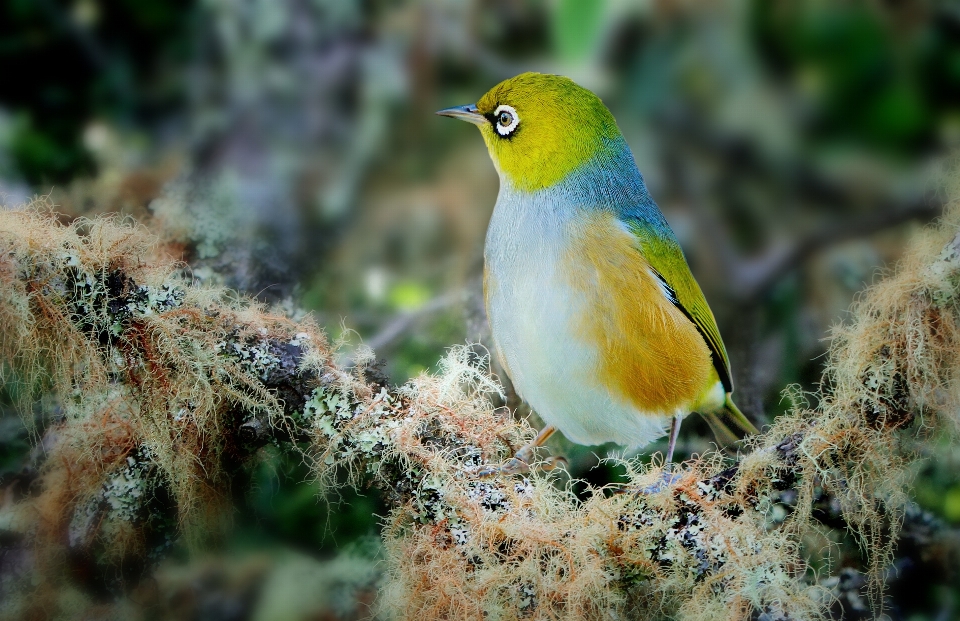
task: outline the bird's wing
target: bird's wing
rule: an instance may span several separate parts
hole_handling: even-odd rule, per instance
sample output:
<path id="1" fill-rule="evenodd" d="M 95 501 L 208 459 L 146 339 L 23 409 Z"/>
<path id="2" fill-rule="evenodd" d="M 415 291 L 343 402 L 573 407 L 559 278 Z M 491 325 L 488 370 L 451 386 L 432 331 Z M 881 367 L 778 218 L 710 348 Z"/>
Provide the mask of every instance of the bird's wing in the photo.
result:
<path id="1" fill-rule="evenodd" d="M 636 220 L 628 221 L 624 223 L 638 241 L 638 248 L 655 273 L 668 299 L 677 307 L 694 323 L 710 349 L 714 366 L 726 392 L 731 392 L 733 388 L 728 356 L 722 340 L 714 317 L 698 284 L 691 273 L 681 248 L 675 240 L 652 227 Z"/>

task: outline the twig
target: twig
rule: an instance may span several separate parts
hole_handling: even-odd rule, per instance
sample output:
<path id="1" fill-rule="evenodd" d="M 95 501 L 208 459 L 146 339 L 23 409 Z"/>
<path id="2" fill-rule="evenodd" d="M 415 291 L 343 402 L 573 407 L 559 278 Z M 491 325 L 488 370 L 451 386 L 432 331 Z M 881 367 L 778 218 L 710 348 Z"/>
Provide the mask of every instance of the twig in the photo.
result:
<path id="1" fill-rule="evenodd" d="M 927 199 L 921 199 L 904 205 L 889 203 L 879 205 L 874 213 L 864 217 L 851 218 L 841 222 L 825 225 L 787 246 L 776 246 L 768 250 L 763 257 L 741 261 L 733 265 L 731 270 L 732 278 L 736 285 L 729 289 L 735 300 L 742 304 L 753 303 L 764 295 L 789 272 L 801 265 L 818 252 L 848 240 L 861 238 L 913 220 L 929 221 L 942 213 L 943 205 Z"/>

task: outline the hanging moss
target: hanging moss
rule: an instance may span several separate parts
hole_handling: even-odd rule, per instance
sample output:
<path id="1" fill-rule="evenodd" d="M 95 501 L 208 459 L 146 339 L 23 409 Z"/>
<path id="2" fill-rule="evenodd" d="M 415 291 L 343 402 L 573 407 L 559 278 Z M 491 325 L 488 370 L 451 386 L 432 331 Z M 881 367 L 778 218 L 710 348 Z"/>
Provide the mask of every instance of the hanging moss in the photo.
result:
<path id="1" fill-rule="evenodd" d="M 583 500 L 542 470 L 522 477 L 481 477 L 533 437 L 534 429 L 490 402 L 501 390 L 482 358 L 466 347 L 453 348 L 436 375 L 424 375 L 395 390 L 369 378 L 369 351 L 350 371 L 337 366 L 323 334 L 310 322 L 294 322 L 224 290 L 195 284 L 149 232 L 129 221 L 109 217 L 63 224 L 42 208 L 0 212 L 0 353 L 4 381 L 28 386 L 27 397 L 51 390 L 59 399 L 62 414 L 49 424 L 44 441 L 48 446 L 38 493 L 16 506 L 20 529 L 35 544 L 37 563 L 30 601 L 65 582 L 64 568 L 82 569 L 87 592 L 122 593 L 144 575 L 178 538 L 199 546 L 229 513 L 231 481 L 265 443 L 303 454 L 326 491 L 345 484 L 378 486 L 391 508 L 382 532 L 386 557 L 378 609 L 383 616 L 407 619 L 812 619 L 821 618 L 837 598 L 880 611 L 885 580 L 905 518 L 915 442 L 934 432 L 960 430 L 960 332 L 957 285 L 960 280 L 960 210 L 955 203 L 942 223 L 921 235 L 897 272 L 864 293 L 849 324 L 836 330 L 823 383 L 812 408 L 794 394 L 795 407 L 754 439 L 737 461 L 713 452 L 696 457 L 667 474 L 661 465 L 624 461 L 631 482 L 616 490 L 595 490 Z M 846 529 L 858 543 L 866 573 L 830 571 L 827 580 L 815 577 L 805 542 L 828 528 Z M 834 570 L 829 548 L 816 563 Z"/>

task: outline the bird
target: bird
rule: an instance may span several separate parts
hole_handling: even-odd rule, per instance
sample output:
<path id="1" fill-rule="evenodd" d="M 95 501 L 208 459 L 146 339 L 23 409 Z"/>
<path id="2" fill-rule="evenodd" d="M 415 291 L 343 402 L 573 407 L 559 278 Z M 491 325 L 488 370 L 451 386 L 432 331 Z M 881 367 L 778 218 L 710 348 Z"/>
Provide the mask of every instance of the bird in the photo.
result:
<path id="1" fill-rule="evenodd" d="M 477 125 L 501 182 L 484 247 L 484 298 L 495 352 L 520 397 L 537 412 L 546 425 L 534 441 L 517 451 L 500 470 L 508 474 L 527 470 L 537 449 L 557 430 L 575 444 L 596 445 L 611 442 L 637 450 L 670 432 L 665 464 L 671 464 L 681 420 L 692 411 L 702 414 L 722 444 L 737 440 L 721 415 L 749 434 L 758 431 L 732 401 L 733 386 L 729 359 L 713 314 L 666 219 L 648 191 L 632 153 L 613 116 L 598 96 L 564 76 L 527 72 L 500 82 L 473 104 L 443 109 L 435 113 Z"/>

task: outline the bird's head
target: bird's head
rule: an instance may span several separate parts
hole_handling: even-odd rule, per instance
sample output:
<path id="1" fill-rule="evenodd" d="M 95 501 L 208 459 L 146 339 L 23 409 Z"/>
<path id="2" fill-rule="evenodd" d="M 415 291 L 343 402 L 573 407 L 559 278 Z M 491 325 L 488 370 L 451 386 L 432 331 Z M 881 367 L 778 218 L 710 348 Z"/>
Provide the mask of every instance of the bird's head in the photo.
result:
<path id="1" fill-rule="evenodd" d="M 535 73 L 524 73 L 497 84 L 474 104 L 441 110 L 437 114 L 471 122 L 479 127 L 498 172 L 516 188 L 527 191 L 534 191 L 549 187 L 560 181 L 585 163 L 623 143 L 621 134 L 611 113 L 596 95 L 565 77 Z"/>

